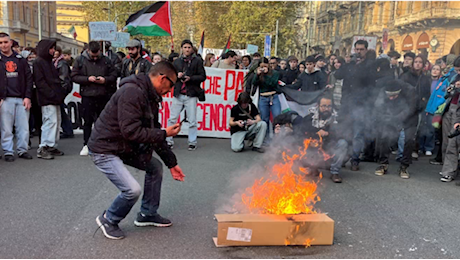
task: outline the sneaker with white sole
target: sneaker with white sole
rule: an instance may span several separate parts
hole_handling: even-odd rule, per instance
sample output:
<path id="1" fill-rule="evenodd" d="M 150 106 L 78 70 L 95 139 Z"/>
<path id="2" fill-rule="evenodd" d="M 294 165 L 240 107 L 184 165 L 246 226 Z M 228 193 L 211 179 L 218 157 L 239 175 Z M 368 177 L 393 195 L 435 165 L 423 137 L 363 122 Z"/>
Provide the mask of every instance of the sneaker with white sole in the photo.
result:
<path id="1" fill-rule="evenodd" d="M 117 239 L 115 240 L 121 239 L 125 237 L 124 232 L 119 228 L 118 224 L 113 224 L 108 221 L 104 216 L 106 211 L 104 211 L 102 215 L 101 215 L 96 218 L 96 222 L 101 230 L 103 231 L 103 233 L 107 238 L 112 239 Z"/>
<path id="2" fill-rule="evenodd" d="M 193 151 L 197 149 L 197 146 L 195 145 L 189 145 L 188 148 L 189 151 Z"/>
<path id="3" fill-rule="evenodd" d="M 139 227 L 151 226 L 160 227 L 167 227 L 172 226 L 172 222 L 168 219 L 162 217 L 158 214 L 156 214 L 152 216 L 148 216 L 143 214 L 139 212 L 137 218 L 134 222 L 135 225 Z"/>
<path id="4" fill-rule="evenodd" d="M 88 156 L 89 154 L 89 150 L 86 144 L 82 149 L 80 153 L 80 156 Z"/>
<path id="5" fill-rule="evenodd" d="M 453 177 L 449 176 L 444 176 L 439 179 L 443 182 L 450 182 L 454 180 Z"/>
<path id="6" fill-rule="evenodd" d="M 432 156 L 432 152 L 430 151 L 426 151 L 425 154 L 427 156 Z"/>

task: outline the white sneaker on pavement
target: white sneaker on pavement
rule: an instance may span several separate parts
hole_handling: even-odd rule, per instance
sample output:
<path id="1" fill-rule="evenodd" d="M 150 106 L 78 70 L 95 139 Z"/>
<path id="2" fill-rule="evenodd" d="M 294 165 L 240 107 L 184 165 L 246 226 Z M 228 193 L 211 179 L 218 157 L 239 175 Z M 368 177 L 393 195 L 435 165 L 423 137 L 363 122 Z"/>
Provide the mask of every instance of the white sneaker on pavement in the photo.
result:
<path id="1" fill-rule="evenodd" d="M 87 156 L 89 155 L 89 151 L 87 145 L 85 145 L 82 149 L 80 153 L 80 156 Z"/>
<path id="2" fill-rule="evenodd" d="M 432 156 L 432 152 L 430 151 L 426 151 L 425 154 L 427 156 Z"/>

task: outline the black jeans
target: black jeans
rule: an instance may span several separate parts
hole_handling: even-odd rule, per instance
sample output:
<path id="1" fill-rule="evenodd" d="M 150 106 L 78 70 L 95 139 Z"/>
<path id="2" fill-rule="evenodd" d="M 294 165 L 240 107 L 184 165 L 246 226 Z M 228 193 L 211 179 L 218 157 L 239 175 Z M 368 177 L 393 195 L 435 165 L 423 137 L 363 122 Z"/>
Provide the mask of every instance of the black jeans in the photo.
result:
<path id="1" fill-rule="evenodd" d="M 82 96 L 82 112 L 84 123 L 83 127 L 84 137 L 84 145 L 87 145 L 89 138 L 90 138 L 93 124 L 94 124 L 104 108 L 108 100 L 106 96 L 100 97 L 90 97 Z"/>
<path id="2" fill-rule="evenodd" d="M 398 141 L 399 134 L 401 129 L 391 125 L 383 125 L 380 130 L 377 142 L 378 146 L 379 164 L 390 164 L 388 159 L 391 152 L 390 146 Z M 416 134 L 417 126 L 409 126 L 404 128 L 405 135 L 405 139 L 403 155 L 401 159 L 401 165 L 407 167 L 412 163 L 412 156 L 411 156 L 415 143 Z"/>
<path id="3" fill-rule="evenodd" d="M 67 136 L 72 136 L 74 135 L 73 131 L 73 127 L 70 118 L 65 109 L 67 107 L 65 104 L 61 104 L 61 118 L 62 118 L 61 122 L 61 126 L 63 130 L 63 134 Z"/>

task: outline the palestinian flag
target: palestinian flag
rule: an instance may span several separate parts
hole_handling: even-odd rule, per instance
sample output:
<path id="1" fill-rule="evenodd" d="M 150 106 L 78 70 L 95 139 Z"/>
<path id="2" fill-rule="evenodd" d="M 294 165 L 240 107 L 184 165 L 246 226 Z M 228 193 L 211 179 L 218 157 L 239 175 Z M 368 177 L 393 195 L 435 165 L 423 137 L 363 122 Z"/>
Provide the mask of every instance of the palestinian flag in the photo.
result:
<path id="1" fill-rule="evenodd" d="M 172 29 L 170 7 L 170 3 L 162 1 L 163 2 L 157 2 L 151 5 L 146 7 L 139 11 L 131 15 L 126 22 L 125 30 L 127 29 L 131 36 L 140 34 L 147 36 L 172 36 Z"/>
<path id="2" fill-rule="evenodd" d="M 198 50 L 198 54 L 203 55 L 204 43 L 204 30 L 203 30 L 201 38 L 200 45 Z"/>
<path id="3" fill-rule="evenodd" d="M 74 26 L 72 26 L 68 31 L 72 36 L 75 40 L 77 38 L 77 34 Z"/>
<path id="4" fill-rule="evenodd" d="M 230 50 L 231 36 L 231 34 L 230 34 L 227 42 L 219 58 L 219 59 L 223 58 L 221 57 Z"/>

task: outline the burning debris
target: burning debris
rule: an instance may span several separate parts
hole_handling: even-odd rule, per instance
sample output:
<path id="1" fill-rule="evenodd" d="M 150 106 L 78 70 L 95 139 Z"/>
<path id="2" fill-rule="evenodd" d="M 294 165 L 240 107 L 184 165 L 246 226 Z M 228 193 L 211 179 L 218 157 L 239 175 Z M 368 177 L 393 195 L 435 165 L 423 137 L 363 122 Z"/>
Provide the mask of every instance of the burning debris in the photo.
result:
<path id="1" fill-rule="evenodd" d="M 294 153 L 288 150 L 282 152 L 282 162 L 266 168 L 264 176 L 256 179 L 252 186 L 248 187 L 242 194 L 235 194 L 233 198 L 237 197 L 241 198 L 233 206 L 232 212 L 237 214 L 217 214 L 216 218 L 218 222 L 218 236 L 214 239 L 216 246 L 274 245 L 303 245 L 307 247 L 314 245 L 332 245 L 333 239 L 334 221 L 325 214 L 319 214 L 314 208 L 314 204 L 321 200 L 317 192 L 318 183 L 323 175 L 319 173 L 318 177 L 311 173 L 317 166 L 318 159 L 322 162 L 332 158 L 323 151 L 321 139 L 317 140 L 311 138 L 303 140 L 303 146 Z M 246 211 L 251 214 L 239 214 Z M 230 212 L 227 206 L 226 211 Z"/>

